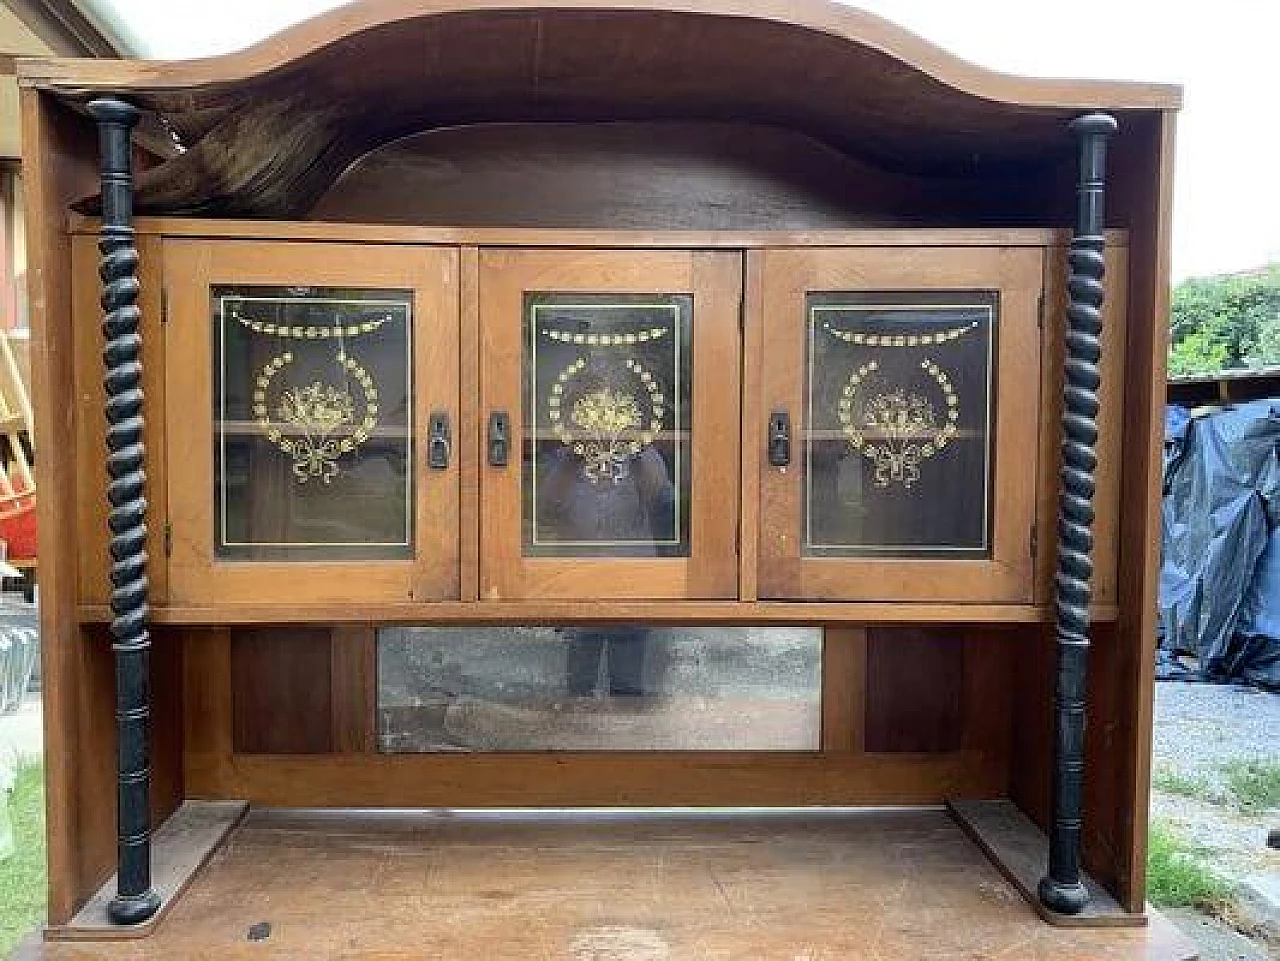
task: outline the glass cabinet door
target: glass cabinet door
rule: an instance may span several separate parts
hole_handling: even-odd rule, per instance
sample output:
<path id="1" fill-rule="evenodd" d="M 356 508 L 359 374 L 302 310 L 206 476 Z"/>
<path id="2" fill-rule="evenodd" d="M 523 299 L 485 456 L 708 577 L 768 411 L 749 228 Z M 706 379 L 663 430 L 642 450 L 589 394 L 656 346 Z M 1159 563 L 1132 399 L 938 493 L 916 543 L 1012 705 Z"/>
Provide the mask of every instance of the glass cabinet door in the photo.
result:
<path id="1" fill-rule="evenodd" d="M 1029 601 L 1032 593 L 1031 525 L 1037 474 L 1038 340 L 1037 305 L 1042 276 L 1041 251 L 980 248 L 897 251 L 877 249 L 764 252 L 763 380 L 766 404 L 760 552 L 762 596 L 803 599 Z"/>
<path id="2" fill-rule="evenodd" d="M 482 253 L 479 286 L 484 430 L 481 509 L 482 599 L 623 597 L 630 598 L 728 597 L 736 587 L 739 262 L 737 256 L 710 253 L 489 251 Z"/>
<path id="3" fill-rule="evenodd" d="M 393 602 L 458 596 L 458 471 L 453 452 L 458 390 L 457 258 L 454 251 L 312 244 L 174 241 L 165 244 L 165 269 L 171 316 L 167 329 L 169 482 L 172 596 L 176 603 L 376 600 Z"/>

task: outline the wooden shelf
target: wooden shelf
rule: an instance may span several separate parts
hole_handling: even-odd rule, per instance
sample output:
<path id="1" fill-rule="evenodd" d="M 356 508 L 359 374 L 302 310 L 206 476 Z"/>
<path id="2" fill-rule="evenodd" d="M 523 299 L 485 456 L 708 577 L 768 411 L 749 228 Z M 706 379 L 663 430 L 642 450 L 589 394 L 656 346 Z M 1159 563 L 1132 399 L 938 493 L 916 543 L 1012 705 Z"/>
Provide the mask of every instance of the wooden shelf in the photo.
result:
<path id="1" fill-rule="evenodd" d="M 1068 246 L 1070 230 L 1037 228 L 854 228 L 794 230 L 673 230 L 407 226 L 306 221 L 267 221 L 165 217 L 138 217 L 135 222 L 136 233 L 174 237 L 311 240 L 316 241 L 528 247 L 615 247 L 620 248 L 727 249 L 800 246 L 865 247 L 958 246 Z M 99 220 L 72 213 L 68 220 L 68 233 L 97 236 Z M 1128 232 L 1123 230 L 1107 230 L 1107 247 L 1127 246 Z"/>
<path id="2" fill-rule="evenodd" d="M 654 623 L 721 624 L 926 623 L 1051 623 L 1054 611 L 1048 606 L 1003 604 L 741 601 L 576 601 L 468 602 L 437 602 L 376 604 L 337 602 L 319 605 L 273 604 L 157 605 L 152 608 L 153 623 L 174 625 L 300 623 L 471 624 L 596 623 L 646 621 Z M 79 609 L 81 623 L 106 623 L 111 619 L 108 607 L 82 604 Z M 1095 622 L 1115 621 L 1119 613 L 1114 605 L 1096 605 L 1092 611 Z"/>

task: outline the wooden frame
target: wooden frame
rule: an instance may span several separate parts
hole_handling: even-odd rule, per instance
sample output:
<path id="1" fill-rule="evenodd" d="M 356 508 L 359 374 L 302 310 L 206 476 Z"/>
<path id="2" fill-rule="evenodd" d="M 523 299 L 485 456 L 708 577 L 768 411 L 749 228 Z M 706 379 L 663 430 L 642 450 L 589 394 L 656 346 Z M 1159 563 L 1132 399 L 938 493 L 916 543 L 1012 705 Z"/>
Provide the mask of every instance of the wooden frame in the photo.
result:
<path id="1" fill-rule="evenodd" d="M 256 696 L 252 705 L 237 705 L 233 678 L 236 629 L 187 629 L 182 635 L 187 710 L 184 776 L 188 797 L 235 797 L 266 805 L 321 807 L 413 807 L 705 805 L 715 806 L 937 804 L 950 797 L 996 797 L 1006 791 L 1009 732 L 1003 723 L 1010 687 L 1002 682 L 1008 646 L 1016 640 L 999 632 L 956 630 L 945 625 L 925 629 L 936 645 L 963 644 L 973 665 L 951 679 L 951 691 L 962 703 L 963 736 L 943 749 L 872 751 L 865 745 L 868 631 L 860 627 L 827 628 L 823 638 L 820 749 L 815 751 L 662 751 L 379 754 L 372 728 L 376 698 L 376 629 L 370 624 L 335 627 L 328 643 L 331 672 L 314 694 L 328 701 L 330 725 L 320 732 L 304 731 L 310 712 L 276 718 L 277 723 L 295 731 L 301 748 L 288 754 L 237 750 L 234 731 L 254 726 L 254 716 L 236 714 L 266 708 L 260 722 L 277 709 Z M 317 628 L 277 628 L 280 652 L 315 635 Z M 264 659 L 282 656 L 269 650 L 272 632 L 250 629 L 248 635 L 265 643 Z M 317 738 L 329 746 L 319 754 L 309 745 Z M 339 685 L 340 665 L 348 665 L 347 680 Z M 892 648 L 892 636 L 879 642 Z"/>
<path id="2" fill-rule="evenodd" d="M 1041 825 L 1046 822 L 1049 676 L 1048 586 L 1056 462 L 1053 400 L 1060 287 L 1047 286 L 1037 478 L 1040 538 L 1036 593 L 1019 601 L 763 601 L 753 556 L 761 540 L 750 510 L 737 512 L 743 527 L 735 600 L 489 600 L 480 577 L 480 440 L 462 426 L 479 423 L 479 246 L 728 250 L 791 246 L 927 248 L 956 246 L 1046 248 L 1046 276 L 1057 279 L 1074 200 L 1066 124 L 1089 109 L 1111 110 L 1118 119 L 1108 189 L 1109 251 L 1105 331 L 1123 330 L 1123 378 L 1113 340 L 1104 345 L 1098 507 L 1099 549 L 1090 689 L 1083 847 L 1087 868 L 1133 912 L 1143 910 L 1162 417 L 1176 87 L 1019 79 L 985 72 L 858 10 L 819 2 L 604 0 L 589 9 L 539 0 L 379 0 L 330 13 L 242 53 L 191 63 L 21 62 L 37 437 L 69 439 L 43 445 L 37 465 L 49 817 L 50 921 L 63 923 L 110 873 L 115 846 L 111 656 L 102 630 L 105 611 L 98 325 L 90 221 L 79 212 L 98 185 L 94 129 L 81 111 L 86 97 L 103 90 L 163 116 L 189 148 L 167 177 L 140 176 L 137 211 L 197 211 L 199 216 L 139 220 L 152 538 L 156 739 L 152 788 L 157 820 L 200 792 L 310 803 L 412 803 L 448 795 L 449 779 L 466 769 L 479 798 L 518 798 L 530 782 L 551 801 L 560 788 L 558 758 L 388 765 L 357 750 L 369 733 L 349 714 L 334 714 L 336 757 L 235 756 L 222 692 L 229 681 L 205 655 L 240 624 L 388 622 L 479 623 L 636 620 L 712 623 L 820 623 L 873 647 L 878 623 L 951 624 L 938 643 L 971 630 L 1008 636 L 999 655 L 1012 671 L 975 674 L 973 690 L 1013 690 L 1014 700 L 981 722 L 1013 742 L 982 753 L 983 774 L 934 758 L 858 754 L 858 731 L 842 723 L 857 696 L 829 704 L 823 746 L 841 759 L 700 758 L 681 789 L 696 801 L 736 795 L 755 803 L 794 793 L 810 804 L 838 796 L 895 803 L 976 789 L 1008 796 Z M 355 244 L 461 245 L 462 363 L 458 430 L 461 548 L 456 599 L 429 604 L 401 593 L 354 603 L 340 595 L 281 601 L 261 593 L 183 596 L 164 585 L 165 464 L 181 460 L 167 426 L 183 425 L 156 383 L 155 362 L 179 363 L 157 336 L 156 249 L 176 237 L 245 239 L 271 248 L 314 241 L 336 251 Z M 591 228 L 621 224 L 606 196 L 589 223 L 561 215 L 552 191 L 532 217 L 509 217 L 500 198 L 484 198 L 492 219 L 304 223 L 306 198 L 350 159 L 408 132 L 456 125 L 464 104 L 467 123 L 590 122 L 608 116 L 699 123 L 726 116 L 810 136 L 880 172 L 774 231 L 765 205 L 751 223 L 720 218 L 715 192 L 681 194 L 702 206 L 681 221 L 646 220 L 626 234 Z M 748 258 L 743 281 L 747 318 L 742 435 L 745 451 L 761 451 L 763 331 L 749 321 L 763 310 L 759 258 Z M 634 765 L 630 758 L 583 759 L 605 797 L 651 798 L 660 778 L 680 779 L 687 757 Z M 864 676 L 887 663 L 851 641 L 827 652 Z M 336 700 L 367 682 L 349 644 L 333 683 Z M 743 504 L 758 505 L 759 464 L 750 456 L 737 465 Z M 186 175 L 202 194 L 186 207 L 162 206 Z M 435 84 L 421 84 L 422 50 L 440 55 Z M 300 151 L 279 149 L 286 136 L 320 130 Z M 303 90 L 305 103 L 285 108 L 283 93 Z M 1001 228 L 952 230 L 943 225 L 983 223 Z M 928 196 L 929 210 L 916 217 L 911 200 Z M 566 778 L 562 799 L 585 782 Z M 801 78 L 795 65 L 823 64 Z"/>
<path id="3" fill-rule="evenodd" d="M 164 379 L 156 369 L 164 359 L 160 308 L 161 246 L 200 240 L 344 249 L 343 236 L 359 238 L 362 247 L 393 243 L 398 250 L 453 242 L 490 244 L 460 248 L 462 314 L 459 416 L 455 425 L 455 448 L 460 478 L 460 594 L 457 601 L 434 602 L 428 610 L 409 598 L 334 603 L 326 600 L 296 603 L 265 597 L 222 602 L 168 599 L 166 564 L 154 564 L 155 620 L 174 624 L 315 622 L 374 618 L 397 624 L 470 618 L 485 624 L 607 619 L 606 600 L 544 597 L 490 599 L 479 595 L 480 482 L 483 433 L 477 385 L 480 374 L 480 252 L 521 251 L 533 240 L 567 252 L 589 244 L 616 257 L 712 244 L 747 253 L 743 307 L 742 451 L 764 450 L 763 414 L 768 408 L 761 387 L 764 336 L 763 245 L 772 256 L 789 250 L 800 255 L 818 240 L 829 253 L 864 260 L 869 251 L 893 258 L 905 247 L 980 257 L 995 249 L 1044 256 L 1045 311 L 1056 335 L 1042 337 L 1039 498 L 1036 523 L 1041 531 L 1051 530 L 1055 504 L 1045 480 L 1052 475 L 1057 446 L 1061 339 L 1059 323 L 1065 232 L 1029 229 L 863 229 L 806 233 L 475 230 L 221 221 L 164 218 L 139 220 L 139 244 L 144 260 L 143 321 L 150 404 L 163 409 Z M 1048 617 L 1045 600 L 1052 559 L 1052 537 L 1038 537 L 1035 601 L 903 600 L 809 601 L 757 598 L 758 511 L 761 459 L 742 457 L 738 599 L 682 603 L 677 599 L 632 598 L 607 608 L 618 618 L 735 623 L 792 623 L 808 619 L 1035 623 Z M 1123 364 L 1127 237 L 1121 230 L 1108 232 L 1109 283 L 1100 450 L 1119 455 L 1119 423 L 1112 398 Z M 1115 619 L 1115 513 L 1119 479 L 1105 456 L 1099 470 L 1096 621 Z M 102 445 L 94 396 L 100 396 L 95 357 L 88 346 L 77 351 L 81 470 L 97 471 L 93 451 Z M 75 234 L 79 335 L 94 331 L 96 250 L 89 235 Z M 88 623 L 105 619 L 105 555 L 103 551 L 80 553 L 80 617 Z M 155 424 L 148 447 L 153 506 L 165 517 L 164 422 Z M 87 499 L 79 504 L 86 527 L 91 514 L 105 518 L 105 506 Z M 161 525 L 152 525 L 152 557 L 163 557 Z M 73 230 L 92 231 L 93 222 L 74 216 Z"/>
<path id="4" fill-rule="evenodd" d="M 736 446 L 739 398 L 737 365 L 719 362 L 738 355 L 741 268 L 739 258 L 731 253 L 579 251 L 483 251 L 480 258 L 481 418 L 496 410 L 510 413 L 510 464 L 504 467 L 481 466 L 481 596 L 484 600 L 602 598 L 728 598 L 737 593 L 736 531 L 738 467 Z M 641 558 L 524 557 L 521 552 L 522 410 L 524 295 L 532 291 L 602 294 L 689 293 L 693 298 L 692 347 L 692 452 L 689 551 L 687 558 Z"/>
<path id="5" fill-rule="evenodd" d="M 451 249 L 335 245 L 257 244 L 172 240 L 164 248 L 165 287 L 170 318 L 166 326 L 167 353 L 185 362 L 169 366 L 167 387 L 169 528 L 172 544 L 169 562 L 171 596 L 176 603 L 246 603 L 267 595 L 280 604 L 312 603 L 342 598 L 348 601 L 419 601 L 459 596 L 459 467 L 455 456 L 444 470 L 426 470 L 425 427 L 432 412 L 444 411 L 458 430 L 458 255 Z M 360 561 L 361 579 L 351 578 L 352 561 L 229 561 L 214 558 L 213 483 L 212 395 L 212 371 L 209 300 L 211 286 L 219 284 L 301 285 L 411 289 L 413 293 L 413 436 L 412 444 L 414 559 L 399 561 Z"/>
<path id="6" fill-rule="evenodd" d="M 1040 251 L 942 247 L 907 252 L 884 250 L 768 250 L 760 253 L 763 315 L 750 320 L 763 326 L 762 355 L 756 360 L 764 374 L 761 396 L 765 411 L 790 410 L 794 450 L 803 450 L 805 391 L 803 323 L 806 294 L 813 291 L 861 291 L 995 290 L 1000 298 L 995 374 L 994 487 L 1001 493 L 993 502 L 990 559 L 977 560 L 829 557 L 802 557 L 799 529 L 804 466 L 794 462 L 791 470 L 769 467 L 762 450 L 752 454 L 761 468 L 759 594 L 771 598 L 878 601 L 1027 602 L 1033 594 L 1032 529 L 1037 508 L 1031 479 L 1018 473 L 1028 451 L 1035 451 L 1038 426 L 1036 405 L 1019 399 L 1039 389 L 1039 303 L 1044 259 Z"/>

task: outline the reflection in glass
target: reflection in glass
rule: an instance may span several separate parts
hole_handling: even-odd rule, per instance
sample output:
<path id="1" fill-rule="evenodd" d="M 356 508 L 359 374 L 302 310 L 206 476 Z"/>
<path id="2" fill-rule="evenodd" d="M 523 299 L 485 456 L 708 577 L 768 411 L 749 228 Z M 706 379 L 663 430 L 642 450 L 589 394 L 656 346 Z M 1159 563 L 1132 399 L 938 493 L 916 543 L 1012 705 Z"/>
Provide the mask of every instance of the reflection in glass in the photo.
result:
<path id="1" fill-rule="evenodd" d="M 213 288 L 214 389 L 215 545 L 218 558 L 248 560 L 303 560 L 405 558 L 412 556 L 412 484 L 411 291 L 236 286 Z"/>
<path id="2" fill-rule="evenodd" d="M 650 628 L 634 624 L 563 628 L 382 628 L 378 634 L 378 706 L 380 750 L 391 752 L 594 750 L 817 750 L 820 745 L 822 630 L 818 628 Z"/>
<path id="3" fill-rule="evenodd" d="M 989 554 L 994 355 L 998 298 L 990 291 L 810 294 L 807 304 L 807 387 L 804 441 L 805 477 L 803 553 L 807 556 L 981 557 Z"/>
<path id="4" fill-rule="evenodd" d="M 690 346 L 691 298 L 687 295 L 541 294 L 528 294 L 525 303 L 525 380 L 523 482 L 524 552 L 526 556 L 688 556 L 689 550 L 690 422 Z"/>

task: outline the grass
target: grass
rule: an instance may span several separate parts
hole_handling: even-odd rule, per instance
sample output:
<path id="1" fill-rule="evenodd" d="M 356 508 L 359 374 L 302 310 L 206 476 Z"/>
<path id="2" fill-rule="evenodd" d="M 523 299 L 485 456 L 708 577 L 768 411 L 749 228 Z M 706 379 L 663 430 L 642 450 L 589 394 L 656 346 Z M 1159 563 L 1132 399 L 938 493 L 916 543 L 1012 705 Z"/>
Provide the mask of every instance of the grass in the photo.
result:
<path id="1" fill-rule="evenodd" d="M 1164 793 L 1208 801 L 1215 800 L 1213 784 L 1207 777 L 1183 774 L 1170 768 L 1159 768 L 1152 773 L 1152 787 Z"/>
<path id="2" fill-rule="evenodd" d="M 0 863 L 0 958 L 5 957 L 22 938 L 43 921 L 46 915 L 46 870 L 44 778 L 43 764 L 31 762 L 20 763 L 13 791 L 8 796 L 9 812 L 13 827 L 16 850 L 12 857 Z M 0 792 L 0 804 L 6 801 Z"/>
<path id="3" fill-rule="evenodd" d="M 1223 766 L 1223 775 L 1228 789 L 1241 809 L 1250 813 L 1259 813 L 1280 807 L 1280 761 L 1237 760 Z"/>
<path id="4" fill-rule="evenodd" d="M 1188 843 L 1168 825 L 1161 822 L 1153 822 L 1149 829 L 1147 874 L 1148 896 L 1152 903 L 1160 907 L 1192 907 L 1212 913 L 1222 910 L 1230 899 L 1230 886 L 1202 860 L 1203 850 Z"/>

